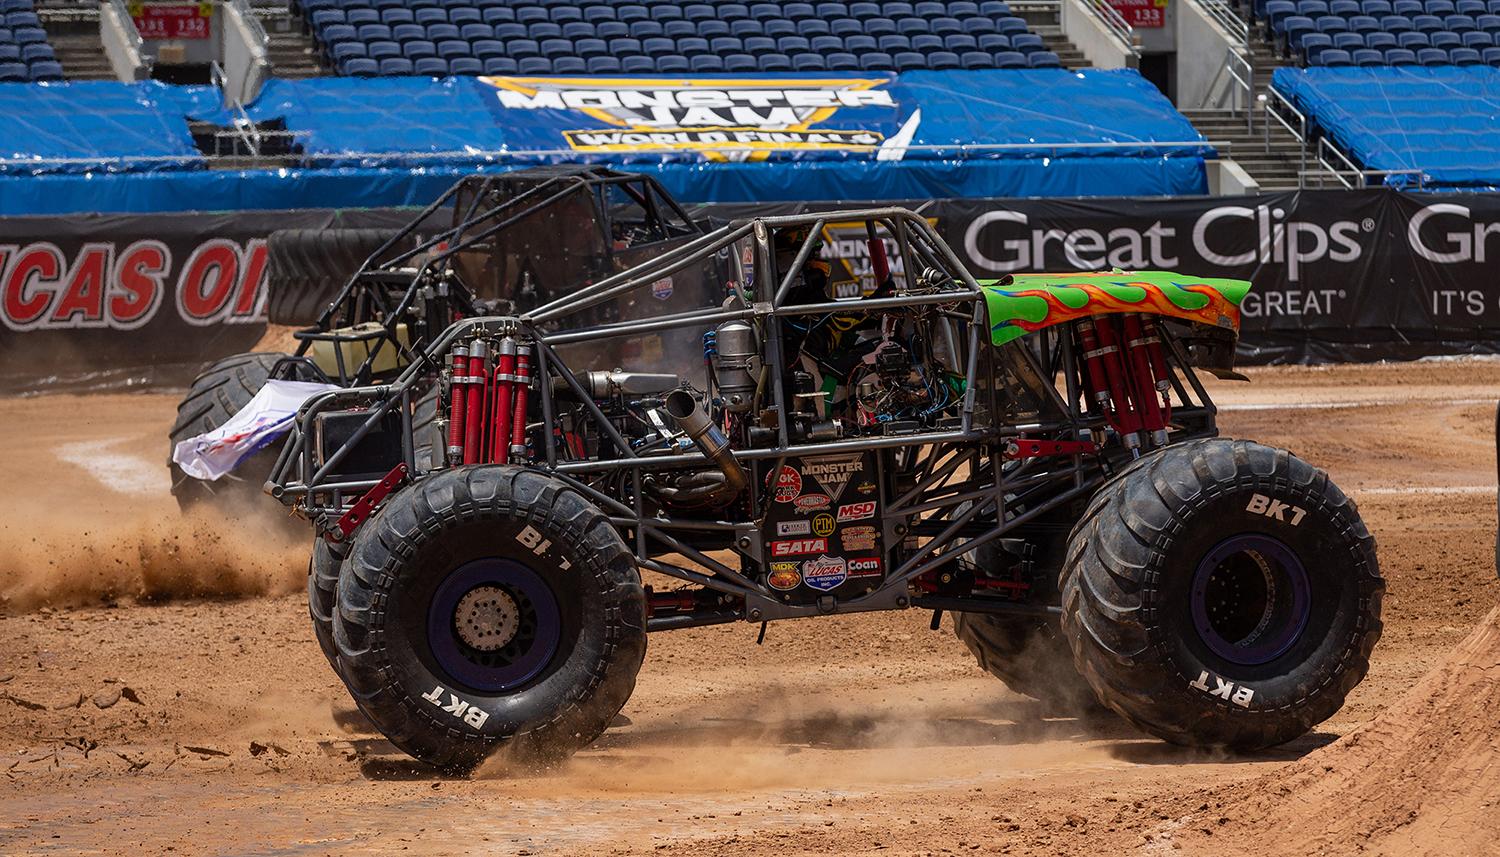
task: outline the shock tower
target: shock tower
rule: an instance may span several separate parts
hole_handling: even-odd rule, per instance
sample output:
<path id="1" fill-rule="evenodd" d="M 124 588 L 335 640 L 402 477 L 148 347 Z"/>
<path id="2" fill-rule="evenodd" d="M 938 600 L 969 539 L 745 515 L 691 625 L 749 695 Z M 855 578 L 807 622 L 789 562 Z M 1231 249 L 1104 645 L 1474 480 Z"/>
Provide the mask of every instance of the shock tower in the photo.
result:
<path id="1" fill-rule="evenodd" d="M 1060 609 L 1031 585 L 1062 561 L 1053 547 L 1076 519 L 1076 508 L 1108 477 L 1146 449 L 1216 434 L 1214 409 L 1176 332 L 1155 319 L 1132 314 L 1087 317 L 993 346 L 983 289 L 923 218 L 902 208 L 879 208 L 736 221 L 659 252 L 641 264 L 538 302 L 534 309 L 464 317 L 429 338 L 403 346 L 388 325 L 384 333 L 406 362 L 392 381 L 323 393 L 305 403 L 267 486 L 270 493 L 312 519 L 326 538 L 346 540 L 355 528 L 338 525 L 362 500 L 438 468 L 487 464 L 532 467 L 565 482 L 603 510 L 644 567 L 685 584 L 650 596 L 650 630 L 912 607 L 1047 616 Z M 806 389 L 791 352 L 791 338 L 851 312 L 913 357 L 904 375 L 876 356 L 866 377 L 893 378 L 919 404 L 897 407 L 887 394 L 884 418 L 830 416 L 836 394 Z M 894 284 L 860 300 L 798 300 L 799 278 L 835 228 L 867 237 L 872 279 Z M 724 301 L 667 313 L 631 300 L 713 260 L 728 261 Z M 416 268 L 392 318 L 444 280 L 440 263 L 504 225 L 472 231 L 480 215 L 469 213 L 455 229 L 469 241 L 436 253 Z M 610 361 L 642 352 L 642 342 L 659 342 L 662 361 L 680 368 L 682 351 L 714 331 L 698 385 L 683 372 L 629 372 Z M 437 378 L 442 454 L 425 462 L 415 452 L 413 409 Z M 755 360 L 725 353 L 733 325 L 750 328 Z M 794 248 L 776 244 L 778 235 L 804 235 Z M 890 330 L 917 330 L 904 342 Z M 349 376 L 367 377 L 368 360 Z"/>

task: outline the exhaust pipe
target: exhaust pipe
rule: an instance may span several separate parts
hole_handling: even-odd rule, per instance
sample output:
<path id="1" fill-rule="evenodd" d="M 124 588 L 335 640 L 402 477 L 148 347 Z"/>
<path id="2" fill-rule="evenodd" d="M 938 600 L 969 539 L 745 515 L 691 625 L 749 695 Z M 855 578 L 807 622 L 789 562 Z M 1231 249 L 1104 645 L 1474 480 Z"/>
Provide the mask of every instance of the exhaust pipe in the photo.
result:
<path id="1" fill-rule="evenodd" d="M 667 413 L 695 444 L 719 469 L 723 481 L 708 485 L 697 485 L 684 489 L 672 489 L 662 486 L 657 489 L 666 497 L 680 501 L 703 502 L 714 500 L 728 501 L 743 491 L 747 483 L 746 474 L 731 453 L 728 441 L 719 429 L 699 406 L 692 394 L 682 389 L 676 389 L 665 397 L 664 408 Z"/>

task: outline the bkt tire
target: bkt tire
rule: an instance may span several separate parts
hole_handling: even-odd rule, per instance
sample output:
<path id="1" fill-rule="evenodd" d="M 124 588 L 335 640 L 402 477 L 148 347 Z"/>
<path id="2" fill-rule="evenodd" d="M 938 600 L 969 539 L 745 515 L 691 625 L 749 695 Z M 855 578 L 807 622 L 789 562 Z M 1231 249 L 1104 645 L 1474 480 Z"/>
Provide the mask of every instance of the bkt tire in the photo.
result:
<path id="1" fill-rule="evenodd" d="M 975 657 L 980 667 L 999 679 L 1012 691 L 1041 701 L 1051 714 L 1087 714 L 1099 709 L 1093 692 L 1074 667 L 1071 651 L 1055 620 L 976 613 L 955 612 L 953 616 L 955 633 Z"/>
<path id="2" fill-rule="evenodd" d="M 1352 503 L 1321 471 L 1286 452 L 1250 442 L 1215 439 L 1184 443 L 1155 453 L 1098 491 L 1073 533 L 1063 575 L 1063 625 L 1079 668 L 1102 702 L 1139 728 L 1175 744 L 1254 750 L 1297 738 L 1336 712 L 1367 672 L 1369 656 L 1380 635 L 1383 582 L 1378 570 L 1374 543 Z"/>
<path id="3" fill-rule="evenodd" d="M 358 532 L 338 580 L 334 632 L 338 671 L 361 709 L 388 739 L 415 758 L 450 772 L 470 771 L 492 753 L 501 750 L 508 765 L 527 766 L 561 759 L 598 737 L 630 697 L 645 650 L 645 598 L 634 559 L 602 513 L 565 484 L 530 470 L 505 466 L 472 466 L 442 471 L 399 492 Z"/>
<path id="4" fill-rule="evenodd" d="M 337 651 L 333 641 L 333 614 L 335 606 L 337 580 L 344 557 L 344 546 L 334 546 L 320 535 L 315 537 L 309 564 L 308 589 L 308 606 L 316 640 L 329 662 L 336 665 Z"/>
<path id="5" fill-rule="evenodd" d="M 302 229 L 273 231 L 268 238 L 267 314 L 270 324 L 304 326 L 313 324 L 365 261 L 396 233 L 391 229 Z"/>
<path id="6" fill-rule="evenodd" d="M 213 481 L 202 481 L 189 476 L 170 460 L 171 452 L 177 443 L 219 427 L 242 409 L 264 385 L 276 363 L 287 355 L 279 353 L 247 353 L 227 357 L 205 367 L 192 384 L 189 391 L 178 407 L 176 419 L 170 431 L 169 465 L 172 493 L 184 511 L 199 502 L 207 500 L 227 501 L 240 500 L 256 503 L 274 503 L 263 494 L 263 486 L 282 447 L 276 442 L 246 459 L 233 472 Z"/>

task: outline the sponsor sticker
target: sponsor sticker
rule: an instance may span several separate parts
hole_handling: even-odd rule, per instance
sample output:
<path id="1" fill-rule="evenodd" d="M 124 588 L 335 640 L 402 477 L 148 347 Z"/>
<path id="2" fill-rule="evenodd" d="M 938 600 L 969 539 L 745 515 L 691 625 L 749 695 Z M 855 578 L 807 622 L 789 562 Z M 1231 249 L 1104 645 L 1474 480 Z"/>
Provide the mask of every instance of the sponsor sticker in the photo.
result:
<path id="1" fill-rule="evenodd" d="M 788 465 L 783 465 L 776 478 L 774 493 L 774 502 L 790 503 L 797 499 L 802 491 L 802 476 L 796 469 Z"/>
<path id="2" fill-rule="evenodd" d="M 652 283 L 652 294 L 654 298 L 665 301 L 671 297 L 673 293 L 673 279 L 668 275 Z"/>
<path id="3" fill-rule="evenodd" d="M 848 572 L 846 562 L 843 558 L 825 555 L 815 559 L 806 561 L 802 565 L 803 582 L 811 588 L 823 591 L 832 590 L 848 579 Z"/>
<path id="4" fill-rule="evenodd" d="M 799 496 L 795 498 L 794 503 L 797 511 L 801 513 L 807 513 L 826 510 L 830 507 L 830 498 L 825 494 L 812 493 Z"/>
<path id="5" fill-rule="evenodd" d="M 882 560 L 877 556 L 851 559 L 847 561 L 847 573 L 850 578 L 881 576 Z"/>
<path id="6" fill-rule="evenodd" d="M 838 506 L 837 521 L 841 523 L 868 519 L 874 516 L 876 505 L 875 501 L 865 501 Z"/>
<path id="7" fill-rule="evenodd" d="M 802 520 L 777 521 L 776 530 L 777 537 L 803 536 L 811 534 L 811 522 L 804 519 Z"/>
<path id="8" fill-rule="evenodd" d="M 789 556 L 822 552 L 828 550 L 826 538 L 807 538 L 771 542 L 771 556 Z"/>
<path id="9" fill-rule="evenodd" d="M 824 490 L 830 494 L 833 500 L 837 500 L 852 477 L 863 470 L 863 453 L 856 453 L 848 455 L 830 456 L 804 461 L 802 469 L 803 475 L 817 479 Z"/>
<path id="10" fill-rule="evenodd" d="M 811 521 L 812 529 L 814 535 L 826 537 L 833 534 L 836 526 L 833 515 L 825 513 L 821 513 L 816 515 Z"/>
<path id="11" fill-rule="evenodd" d="M 774 590 L 785 591 L 793 589 L 800 585 L 802 578 L 796 562 L 783 562 L 770 562 L 770 572 L 768 576 L 768 583 Z"/>
<path id="12" fill-rule="evenodd" d="M 872 482 L 866 481 L 857 486 L 855 490 L 862 494 L 867 495 L 874 492 L 876 486 Z"/>
<path id="13" fill-rule="evenodd" d="M 846 551 L 860 551 L 871 550 L 875 549 L 876 531 L 873 526 L 863 525 L 845 528 L 841 534 L 842 548 Z"/>

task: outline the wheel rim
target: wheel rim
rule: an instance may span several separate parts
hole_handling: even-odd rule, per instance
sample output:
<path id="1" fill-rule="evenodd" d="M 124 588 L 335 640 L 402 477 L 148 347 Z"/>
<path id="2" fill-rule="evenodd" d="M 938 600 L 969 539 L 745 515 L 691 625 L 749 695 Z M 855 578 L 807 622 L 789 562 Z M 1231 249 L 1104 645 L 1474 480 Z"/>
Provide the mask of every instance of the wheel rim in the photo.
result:
<path id="1" fill-rule="evenodd" d="M 1265 534 L 1244 534 L 1224 540 L 1206 554 L 1200 562 L 1193 579 L 1191 595 L 1191 616 L 1200 639 L 1214 654 L 1236 665 L 1264 664 L 1284 654 L 1299 639 L 1307 625 L 1311 601 L 1307 573 L 1295 553 L 1281 541 Z"/>
<path id="2" fill-rule="evenodd" d="M 526 565 L 508 559 L 490 558 L 470 561 L 452 571 L 434 591 L 428 614 L 428 644 L 439 666 L 457 681 L 483 692 L 506 691 L 525 683 L 544 670 L 557 651 L 561 633 L 561 614 L 555 597 L 546 582 Z"/>

